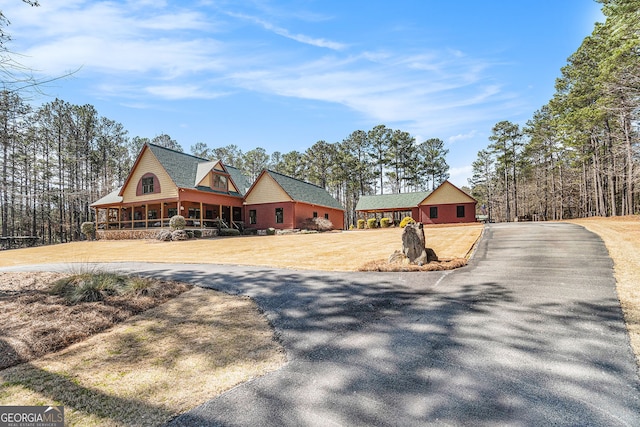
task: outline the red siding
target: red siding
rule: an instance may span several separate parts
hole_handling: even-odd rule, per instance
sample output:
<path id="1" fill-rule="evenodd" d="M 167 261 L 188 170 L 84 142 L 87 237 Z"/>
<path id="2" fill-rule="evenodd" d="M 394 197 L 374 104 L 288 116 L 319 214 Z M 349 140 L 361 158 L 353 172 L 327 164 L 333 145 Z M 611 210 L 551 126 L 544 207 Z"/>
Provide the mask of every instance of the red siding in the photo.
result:
<path id="1" fill-rule="evenodd" d="M 290 229 L 294 228 L 294 202 L 278 202 L 276 203 L 249 205 L 245 205 L 245 218 L 244 220 L 247 227 L 261 229 L 273 228 L 280 229 Z M 284 215 L 283 218 L 283 223 L 276 224 L 275 208 L 283 208 Z M 250 224 L 250 210 L 256 210 L 256 224 Z"/>
<path id="2" fill-rule="evenodd" d="M 245 217 L 244 220 L 247 227 L 261 229 L 271 228 L 280 229 L 290 229 L 299 228 L 305 219 L 313 217 L 313 212 L 317 212 L 318 217 L 324 218 L 325 214 L 329 214 L 329 218 L 336 229 L 342 229 L 344 226 L 344 211 L 298 202 L 278 202 L 264 204 L 246 205 L 244 212 Z M 276 223 L 275 208 L 283 208 L 284 216 L 283 223 Z M 250 224 L 250 211 L 256 210 L 256 224 Z"/>
<path id="3" fill-rule="evenodd" d="M 466 203 L 449 204 L 431 205 L 420 205 L 417 219 L 414 211 L 414 218 L 416 221 L 428 224 L 468 223 L 471 222 L 476 222 L 475 211 L 475 203 L 471 202 Z M 430 208 L 435 205 L 438 209 L 438 218 L 430 218 Z M 457 206 L 464 206 L 464 217 L 457 217 Z"/>

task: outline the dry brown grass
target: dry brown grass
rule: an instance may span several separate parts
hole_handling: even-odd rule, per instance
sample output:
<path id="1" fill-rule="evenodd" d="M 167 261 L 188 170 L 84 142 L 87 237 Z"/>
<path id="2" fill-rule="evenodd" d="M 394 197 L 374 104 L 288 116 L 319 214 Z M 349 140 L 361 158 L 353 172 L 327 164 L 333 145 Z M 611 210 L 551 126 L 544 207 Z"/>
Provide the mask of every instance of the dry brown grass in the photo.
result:
<path id="1" fill-rule="evenodd" d="M 604 242 L 614 263 L 614 272 L 617 284 L 617 291 L 624 314 L 632 346 L 636 355 L 636 360 L 640 366 L 640 234 L 640 216 L 627 216 L 607 218 L 597 217 L 568 221 L 573 223 L 581 225 L 600 236 Z"/>
<path id="2" fill-rule="evenodd" d="M 58 352 L 31 362 L 0 370 L 0 405 L 64 405 L 67 424 L 80 426 L 159 425 L 240 383 L 280 367 L 285 360 L 281 347 L 274 341 L 271 327 L 252 301 L 247 298 L 226 295 L 215 291 L 196 288 L 104 332 Z"/>
<path id="3" fill-rule="evenodd" d="M 386 258 L 401 247 L 401 228 L 392 228 L 312 234 L 265 236 L 248 236 L 225 238 L 202 239 L 179 242 L 162 242 L 150 240 L 79 242 L 6 251 L 0 259 L 0 267 L 45 263 L 74 262 L 116 262 L 123 261 L 230 264 L 267 266 L 279 268 L 322 270 L 329 271 L 356 271 L 361 266 L 369 262 Z M 480 223 L 467 225 L 425 226 L 426 245 L 434 250 L 440 259 L 466 258 L 470 249 L 480 236 L 483 227 Z"/>

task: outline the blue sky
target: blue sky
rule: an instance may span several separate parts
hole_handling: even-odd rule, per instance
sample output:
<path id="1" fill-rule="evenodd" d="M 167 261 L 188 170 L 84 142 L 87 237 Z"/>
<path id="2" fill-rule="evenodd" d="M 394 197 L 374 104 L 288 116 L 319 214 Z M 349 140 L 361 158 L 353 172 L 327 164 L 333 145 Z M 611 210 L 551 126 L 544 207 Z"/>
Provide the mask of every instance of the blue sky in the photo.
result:
<path id="1" fill-rule="evenodd" d="M 211 147 L 237 144 L 244 152 L 260 146 L 270 152 L 303 151 L 318 141 L 339 142 L 357 129 L 368 130 L 379 124 L 409 132 L 420 142 L 433 137 L 446 141 L 452 183 L 465 186 L 478 150 L 486 147 L 492 126 L 503 119 L 523 124 L 554 94 L 554 82 L 567 60 L 602 17 L 599 4 L 591 0 L 461 0 L 369 1 L 298 0 L 188 1 L 137 0 L 127 1 L 40 0 L 41 6 L 34 9 L 17 0 L 6 1 L 0 6 L 10 21 L 11 49 L 24 55 L 19 60 L 45 78 L 79 70 L 72 76 L 48 85 L 34 103 L 39 105 L 57 97 L 74 104 L 94 104 L 100 115 L 122 123 L 131 136 L 152 137 L 165 132 L 178 141 L 188 153 L 191 145 L 203 141 Z"/>

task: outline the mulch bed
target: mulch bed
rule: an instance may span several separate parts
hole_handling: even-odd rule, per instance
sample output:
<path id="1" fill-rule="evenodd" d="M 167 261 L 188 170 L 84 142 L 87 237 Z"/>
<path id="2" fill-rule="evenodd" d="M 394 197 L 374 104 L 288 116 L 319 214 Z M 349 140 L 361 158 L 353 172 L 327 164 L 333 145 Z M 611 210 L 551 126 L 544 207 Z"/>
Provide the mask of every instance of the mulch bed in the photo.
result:
<path id="1" fill-rule="evenodd" d="M 69 275 L 58 273 L 3 273 L 0 277 L 0 369 L 26 362 L 66 347 L 104 330 L 119 322 L 158 305 L 188 290 L 191 286 L 175 282 L 161 281 L 157 283 L 159 290 L 151 295 L 129 296 L 109 296 L 98 302 L 86 302 L 70 305 L 61 297 L 49 294 L 50 284 L 56 280 Z"/>
<path id="2" fill-rule="evenodd" d="M 465 266 L 467 263 L 467 259 L 463 258 L 456 258 L 448 260 L 433 261 L 427 264 L 421 266 L 408 264 L 394 263 L 390 263 L 386 260 L 378 260 L 369 262 L 360 267 L 358 271 L 394 272 L 413 272 L 436 271 L 451 270 Z"/>

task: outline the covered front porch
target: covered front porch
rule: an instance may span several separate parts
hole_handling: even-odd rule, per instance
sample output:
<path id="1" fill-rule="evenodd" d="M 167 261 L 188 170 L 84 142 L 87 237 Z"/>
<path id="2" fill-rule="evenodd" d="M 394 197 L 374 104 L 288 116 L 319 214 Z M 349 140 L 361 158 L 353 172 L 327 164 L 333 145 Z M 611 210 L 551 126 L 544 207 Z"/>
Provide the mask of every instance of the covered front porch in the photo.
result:
<path id="1" fill-rule="evenodd" d="M 96 212 L 96 226 L 98 230 L 128 230 L 162 228 L 168 228 L 170 218 L 178 214 L 184 216 L 187 222 L 187 228 L 198 228 L 202 229 L 209 228 L 235 228 L 241 230 L 243 226 L 242 219 L 242 207 L 187 201 L 153 202 L 129 204 L 121 203 L 105 206 L 95 206 Z"/>

